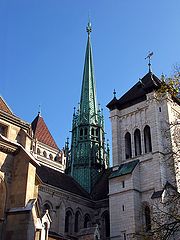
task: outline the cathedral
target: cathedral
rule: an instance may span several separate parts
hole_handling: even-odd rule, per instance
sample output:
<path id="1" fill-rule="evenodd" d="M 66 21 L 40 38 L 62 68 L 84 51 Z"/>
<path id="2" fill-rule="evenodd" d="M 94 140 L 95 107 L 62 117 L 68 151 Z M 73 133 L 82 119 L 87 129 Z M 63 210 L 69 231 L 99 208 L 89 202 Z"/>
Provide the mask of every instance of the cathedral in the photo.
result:
<path id="1" fill-rule="evenodd" d="M 91 40 L 91 26 L 90 21 L 87 26 L 87 42 L 80 100 L 78 107 L 74 109 L 72 122 L 71 143 L 68 138 L 63 149 L 59 149 L 43 118 L 40 111 L 31 123 L 26 122 L 15 115 L 2 97 L 0 97 L 0 240 L 52 240 L 56 239 L 77 240 L 119 240 L 162 239 L 160 238 L 147 238 L 154 227 L 153 219 L 157 211 L 154 205 L 158 202 L 163 203 L 167 197 L 167 189 L 170 189 L 178 194 L 180 190 L 180 160 L 178 154 L 171 154 L 179 151 L 180 122 L 180 99 L 169 92 L 160 92 L 163 82 L 152 72 L 149 60 L 149 72 L 144 76 L 128 91 L 118 99 L 114 91 L 114 98 L 106 105 L 110 112 L 110 118 L 112 125 L 112 167 L 109 166 L 110 151 L 108 143 L 105 138 L 104 121 L 103 113 L 97 103 L 96 91 Z M 180 234 L 177 230 L 170 239 L 179 239 Z"/>

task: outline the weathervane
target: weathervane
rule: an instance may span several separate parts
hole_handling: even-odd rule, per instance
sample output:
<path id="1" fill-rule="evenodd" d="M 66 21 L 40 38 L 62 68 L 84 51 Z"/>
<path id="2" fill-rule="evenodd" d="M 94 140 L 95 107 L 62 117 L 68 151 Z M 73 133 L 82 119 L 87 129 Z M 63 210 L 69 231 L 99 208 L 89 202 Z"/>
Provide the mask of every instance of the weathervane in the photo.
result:
<path id="1" fill-rule="evenodd" d="M 149 59 L 149 63 L 148 64 L 149 68 L 149 72 L 152 72 L 151 67 L 151 59 L 153 55 L 153 54 L 154 53 L 149 51 L 149 53 L 145 59 Z"/>

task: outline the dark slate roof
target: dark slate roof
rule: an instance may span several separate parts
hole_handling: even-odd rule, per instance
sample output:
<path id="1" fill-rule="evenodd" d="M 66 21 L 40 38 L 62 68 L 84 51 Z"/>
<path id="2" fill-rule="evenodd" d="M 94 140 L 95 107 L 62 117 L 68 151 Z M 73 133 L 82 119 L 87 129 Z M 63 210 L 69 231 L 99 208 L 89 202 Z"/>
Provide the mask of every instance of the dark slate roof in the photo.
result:
<path id="1" fill-rule="evenodd" d="M 59 240 L 66 240 L 70 238 L 63 237 L 62 235 L 61 235 L 55 232 L 51 231 L 50 230 L 48 234 L 51 238 Z"/>
<path id="2" fill-rule="evenodd" d="M 160 198 L 161 197 L 164 190 L 160 190 L 160 191 L 153 192 L 152 197 L 151 195 L 151 199 Z"/>
<path id="3" fill-rule="evenodd" d="M 119 99 L 113 98 L 107 105 L 107 106 L 110 110 L 117 109 L 123 109 L 129 107 L 142 101 L 146 100 L 146 94 L 155 90 L 159 88 L 161 84 L 161 82 L 153 73 L 149 72 L 139 81 L 128 91 L 118 100 Z"/>
<path id="4" fill-rule="evenodd" d="M 42 181 L 42 182 L 47 184 L 58 188 L 75 194 L 86 198 L 90 198 L 90 195 L 70 176 L 55 170 L 45 166 L 41 165 L 42 166 L 37 167 L 37 173 L 40 178 Z"/>
<path id="5" fill-rule="evenodd" d="M 36 137 L 38 141 L 45 144 L 58 150 L 59 150 L 59 149 L 49 130 L 42 117 L 42 115 L 41 117 L 39 113 L 36 118 L 35 118 L 31 124 L 35 139 Z"/>
<path id="6" fill-rule="evenodd" d="M 134 169 L 139 162 L 139 160 L 133 160 L 133 161 L 121 164 L 117 170 L 113 171 L 109 177 L 109 178 L 113 178 L 125 175 L 132 173 Z"/>
<path id="7" fill-rule="evenodd" d="M 173 190 L 178 194 L 180 194 L 177 190 L 177 188 L 167 181 L 162 190 L 156 191 L 157 192 L 154 191 L 151 197 L 151 199 L 160 198 L 162 195 L 164 191 L 164 190 L 169 188 Z"/>
<path id="8" fill-rule="evenodd" d="M 110 173 L 111 175 L 112 170 L 110 169 L 106 169 L 103 173 L 99 179 L 96 183 L 93 189 L 92 190 L 91 194 L 91 198 L 96 201 L 99 200 L 105 199 L 108 198 L 109 188 L 108 180 Z"/>

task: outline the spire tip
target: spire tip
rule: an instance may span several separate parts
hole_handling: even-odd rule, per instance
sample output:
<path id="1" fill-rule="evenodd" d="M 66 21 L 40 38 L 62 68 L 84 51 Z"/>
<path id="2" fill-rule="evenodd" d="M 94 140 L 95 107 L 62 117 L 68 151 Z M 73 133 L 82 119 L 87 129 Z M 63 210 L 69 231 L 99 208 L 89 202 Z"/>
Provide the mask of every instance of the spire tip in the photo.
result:
<path id="1" fill-rule="evenodd" d="M 115 88 L 113 92 L 114 98 L 116 98 L 116 93 Z"/>
<path id="2" fill-rule="evenodd" d="M 89 19 L 88 24 L 86 28 L 86 30 L 88 34 L 89 36 L 92 30 L 92 28 L 90 20 Z"/>

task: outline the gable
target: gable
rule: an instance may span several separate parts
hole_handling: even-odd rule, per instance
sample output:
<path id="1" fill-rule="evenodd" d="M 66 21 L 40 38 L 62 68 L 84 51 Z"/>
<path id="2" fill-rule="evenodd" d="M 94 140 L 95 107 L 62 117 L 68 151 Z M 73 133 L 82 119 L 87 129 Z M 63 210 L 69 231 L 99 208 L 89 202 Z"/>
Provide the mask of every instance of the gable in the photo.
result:
<path id="1" fill-rule="evenodd" d="M 2 97 L 1 95 L 0 98 L 0 110 L 7 113 L 12 115 L 13 114 L 11 110 L 5 101 Z"/>
<path id="2" fill-rule="evenodd" d="M 59 150 L 59 149 L 49 130 L 42 117 L 38 114 L 38 115 L 31 124 L 34 135 L 35 138 L 40 142 L 46 144 L 46 145 L 56 149 Z"/>

